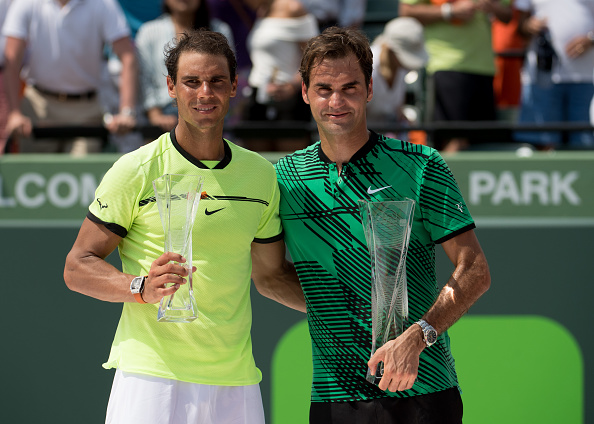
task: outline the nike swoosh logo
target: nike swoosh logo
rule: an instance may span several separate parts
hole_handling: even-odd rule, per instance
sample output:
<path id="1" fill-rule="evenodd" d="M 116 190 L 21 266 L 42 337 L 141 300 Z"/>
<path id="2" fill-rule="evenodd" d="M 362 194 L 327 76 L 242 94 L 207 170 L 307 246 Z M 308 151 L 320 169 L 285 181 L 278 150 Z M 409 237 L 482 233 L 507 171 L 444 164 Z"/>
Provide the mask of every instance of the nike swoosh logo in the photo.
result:
<path id="1" fill-rule="evenodd" d="M 226 208 L 221 208 L 219 209 L 218 209 L 210 211 L 207 209 L 205 209 L 205 215 L 211 215 L 224 209 Z"/>
<path id="2" fill-rule="evenodd" d="M 367 189 L 367 193 L 369 194 L 373 194 L 388 188 L 393 187 L 391 186 L 387 186 L 376 189 L 372 189 L 371 186 Z"/>

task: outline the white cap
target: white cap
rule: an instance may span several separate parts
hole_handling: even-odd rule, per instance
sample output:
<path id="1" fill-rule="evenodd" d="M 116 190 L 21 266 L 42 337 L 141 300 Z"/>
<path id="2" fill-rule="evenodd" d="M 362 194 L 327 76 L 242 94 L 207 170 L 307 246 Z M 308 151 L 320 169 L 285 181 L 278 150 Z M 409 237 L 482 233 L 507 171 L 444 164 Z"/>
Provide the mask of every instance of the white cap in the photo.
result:
<path id="1" fill-rule="evenodd" d="M 399 17 L 389 21 L 385 26 L 383 31 L 377 40 L 386 44 L 395 54 L 402 66 L 411 70 L 416 70 L 423 67 L 428 62 L 428 54 L 425 48 L 424 30 L 420 22 L 413 18 L 409 17 Z"/>

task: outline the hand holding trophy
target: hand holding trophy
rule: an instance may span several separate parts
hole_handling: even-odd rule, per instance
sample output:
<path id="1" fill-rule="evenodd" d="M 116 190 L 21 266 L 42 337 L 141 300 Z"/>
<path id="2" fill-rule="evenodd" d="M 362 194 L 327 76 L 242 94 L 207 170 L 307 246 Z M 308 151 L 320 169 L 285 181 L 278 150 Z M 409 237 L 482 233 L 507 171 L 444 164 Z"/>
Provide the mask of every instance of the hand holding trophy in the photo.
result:
<path id="1" fill-rule="evenodd" d="M 186 284 L 181 285 L 179 289 L 174 293 L 161 299 L 158 311 L 158 322 L 190 322 L 197 318 L 198 313 L 193 291 L 192 260 L 192 230 L 201 194 L 203 182 L 203 177 L 195 175 L 166 174 L 152 181 L 157 204 L 165 236 L 164 251 L 178 253 L 186 259 L 185 264 L 180 264 L 189 270 Z"/>
<path id="2" fill-rule="evenodd" d="M 359 206 L 366 239 L 371 259 L 371 269 L 372 342 L 371 356 L 388 341 L 394 339 L 402 333 L 408 316 L 408 302 L 406 272 L 406 258 L 412 225 L 412 220 L 415 204 L 414 200 L 409 199 L 402 201 L 393 201 L 371 202 L 364 200 L 359 200 Z M 370 383 L 378 384 L 383 374 L 383 362 L 373 376 L 368 368 L 366 378 Z"/>

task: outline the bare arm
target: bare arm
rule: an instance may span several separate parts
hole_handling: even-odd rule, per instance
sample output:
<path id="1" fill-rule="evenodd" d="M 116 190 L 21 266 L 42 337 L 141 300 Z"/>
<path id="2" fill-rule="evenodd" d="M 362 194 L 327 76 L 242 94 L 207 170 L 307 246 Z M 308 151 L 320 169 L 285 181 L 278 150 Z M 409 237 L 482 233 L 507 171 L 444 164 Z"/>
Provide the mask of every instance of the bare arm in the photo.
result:
<path id="1" fill-rule="evenodd" d="M 6 80 L 4 84 L 8 103 L 7 134 L 15 133 L 19 135 L 30 136 L 32 129 L 32 125 L 30 119 L 22 114 L 20 110 L 20 104 L 19 93 L 21 85 L 20 80 L 20 72 L 22 67 L 24 54 L 27 44 L 25 40 L 12 37 L 7 37 L 5 47 L 5 74 Z"/>
<path id="2" fill-rule="evenodd" d="M 425 4 L 416 4 L 414 5 L 399 3 L 399 15 L 412 17 L 416 19 L 424 25 L 429 25 L 434 23 L 452 20 L 456 20 L 461 23 L 473 19 L 476 9 L 475 5 L 472 0 L 460 0 L 453 3 L 447 3 L 450 10 L 450 16 L 448 17 L 444 16 L 444 12 L 441 5 Z"/>
<path id="3" fill-rule="evenodd" d="M 119 112 L 108 125 L 108 129 L 112 132 L 124 133 L 133 129 L 136 125 L 136 121 L 135 117 L 138 73 L 138 67 L 135 49 L 131 39 L 127 36 L 117 40 L 113 44 L 113 49 L 122 64 L 122 67 L 119 84 L 119 91 L 120 99 Z"/>
<path id="4" fill-rule="evenodd" d="M 450 259 L 454 263 L 455 268 L 447 283 L 441 291 L 436 301 L 423 317 L 440 334 L 444 332 L 454 324 L 478 299 L 490 287 L 490 275 L 487 262 L 474 231 L 468 231 L 443 243 L 442 246 Z M 419 325 L 411 325 L 402 335 L 382 346 L 374 355 L 369 362 L 370 369 L 375 370 L 379 362 L 384 361 L 384 375 L 379 384 L 379 389 L 392 391 L 409 390 L 413 385 L 418 373 L 419 357 L 425 346 L 421 329 Z"/>
<path id="5" fill-rule="evenodd" d="M 73 246 L 67 257 L 64 272 L 64 278 L 66 285 L 72 290 L 102 300 L 112 302 L 137 302 L 130 291 L 130 284 L 132 280 L 136 276 L 124 273 L 104 260 L 114 250 L 122 239 L 101 225 L 93 222 L 86 218 L 83 223 Z M 169 262 L 172 261 L 184 261 L 180 254 L 166 253 L 155 260 L 151 266 L 142 296 L 147 303 L 156 303 L 163 297 L 173 293 L 186 281 L 182 278 L 189 274 L 184 267 Z M 165 283 L 174 283 L 171 287 L 165 289 Z"/>
<path id="6" fill-rule="evenodd" d="M 512 18 L 512 7 L 508 4 L 504 4 L 499 0 L 478 0 L 478 9 L 488 14 L 492 14 L 496 19 L 506 24 L 510 22 Z"/>
<path id="7" fill-rule="evenodd" d="M 526 11 L 520 11 L 518 21 L 518 32 L 523 36 L 528 39 L 538 34 L 547 27 L 546 19 L 541 19 L 531 15 L 531 13 Z"/>
<path id="8" fill-rule="evenodd" d="M 252 279 L 257 289 L 260 294 L 286 306 L 302 312 L 306 312 L 306 307 L 303 292 L 293 264 L 286 260 L 285 255 L 286 251 L 284 241 L 281 240 L 273 243 L 252 243 Z"/>

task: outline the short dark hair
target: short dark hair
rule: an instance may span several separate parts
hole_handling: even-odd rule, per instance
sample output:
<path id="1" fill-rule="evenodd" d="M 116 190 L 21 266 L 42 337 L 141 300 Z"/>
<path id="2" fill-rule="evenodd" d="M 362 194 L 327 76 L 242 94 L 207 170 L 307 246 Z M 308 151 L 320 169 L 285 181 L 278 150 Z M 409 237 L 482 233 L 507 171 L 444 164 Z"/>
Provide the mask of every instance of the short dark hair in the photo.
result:
<path id="1" fill-rule="evenodd" d="M 357 57 L 362 71 L 364 75 L 366 86 L 370 84 L 373 68 L 373 57 L 367 36 L 362 31 L 350 28 L 330 27 L 325 30 L 320 34 L 310 39 L 307 44 L 303 54 L 299 71 L 306 87 L 309 87 L 311 73 L 313 69 L 319 65 L 324 58 L 333 59 L 340 59 L 345 57 L 352 53 Z"/>
<path id="2" fill-rule="evenodd" d="M 192 52 L 218 56 L 224 56 L 227 60 L 232 83 L 235 80 L 237 72 L 237 63 L 235 55 L 228 42 L 225 36 L 220 33 L 215 32 L 205 29 L 198 29 L 182 33 L 178 41 L 174 43 L 167 45 L 165 49 L 165 62 L 168 74 L 175 85 L 176 82 L 179 60 L 182 53 L 187 52 Z"/>

